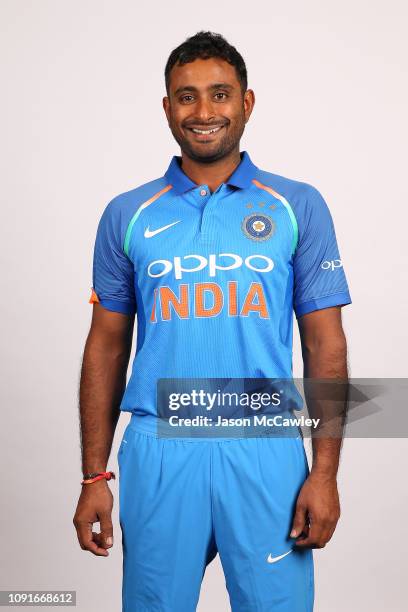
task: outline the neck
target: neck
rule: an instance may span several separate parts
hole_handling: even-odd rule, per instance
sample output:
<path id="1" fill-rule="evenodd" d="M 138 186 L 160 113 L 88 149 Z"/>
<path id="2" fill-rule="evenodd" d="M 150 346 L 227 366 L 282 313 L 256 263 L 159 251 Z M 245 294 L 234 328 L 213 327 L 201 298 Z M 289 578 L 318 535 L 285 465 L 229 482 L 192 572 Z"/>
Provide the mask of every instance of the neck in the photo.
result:
<path id="1" fill-rule="evenodd" d="M 182 169 L 187 176 L 198 185 L 207 185 L 212 193 L 223 183 L 227 181 L 241 161 L 239 149 L 238 147 L 227 156 L 212 163 L 200 163 L 188 157 L 182 151 L 182 160 L 181 165 Z"/>

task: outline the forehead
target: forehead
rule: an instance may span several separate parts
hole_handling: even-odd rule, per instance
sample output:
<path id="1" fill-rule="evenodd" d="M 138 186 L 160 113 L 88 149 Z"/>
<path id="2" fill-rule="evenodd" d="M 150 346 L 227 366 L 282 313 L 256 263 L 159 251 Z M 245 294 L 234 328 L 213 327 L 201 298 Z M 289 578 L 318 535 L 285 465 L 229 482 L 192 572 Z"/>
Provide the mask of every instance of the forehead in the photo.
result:
<path id="1" fill-rule="evenodd" d="M 235 87 L 240 86 L 235 67 L 224 60 L 219 58 L 202 59 L 200 58 L 183 65 L 175 65 L 171 71 L 170 76 L 170 90 L 173 92 L 181 87 L 192 86 L 198 89 L 205 89 L 216 83 L 227 83 Z"/>

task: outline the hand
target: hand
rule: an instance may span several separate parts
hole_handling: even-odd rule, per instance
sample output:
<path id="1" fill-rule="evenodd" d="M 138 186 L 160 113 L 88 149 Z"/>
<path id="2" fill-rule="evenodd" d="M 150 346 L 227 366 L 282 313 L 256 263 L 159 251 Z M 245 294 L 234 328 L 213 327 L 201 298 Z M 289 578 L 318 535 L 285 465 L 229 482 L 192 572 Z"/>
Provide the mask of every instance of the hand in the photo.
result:
<path id="1" fill-rule="evenodd" d="M 109 556 L 107 549 L 113 546 L 113 529 L 111 516 L 113 505 L 113 496 L 108 485 L 106 480 L 101 480 L 94 483 L 82 486 L 82 491 L 78 503 L 73 522 L 77 531 L 78 540 L 80 545 L 83 550 L 87 550 L 98 556 Z M 100 533 L 93 532 L 92 527 L 95 522 L 100 522 Z"/>
<path id="2" fill-rule="evenodd" d="M 340 516 L 340 506 L 336 479 L 321 474 L 315 473 L 312 471 L 305 482 L 300 492 L 297 500 L 296 509 L 290 536 L 298 538 L 295 543 L 301 548 L 323 548 L 331 538 L 334 532 Z"/>

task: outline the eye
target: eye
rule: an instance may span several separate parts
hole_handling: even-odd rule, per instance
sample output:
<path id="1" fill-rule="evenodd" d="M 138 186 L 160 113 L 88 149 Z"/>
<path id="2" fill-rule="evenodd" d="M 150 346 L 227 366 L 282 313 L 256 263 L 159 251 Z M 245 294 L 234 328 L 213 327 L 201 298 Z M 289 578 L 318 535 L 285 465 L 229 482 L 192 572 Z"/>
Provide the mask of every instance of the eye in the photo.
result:
<path id="1" fill-rule="evenodd" d="M 181 102 L 190 102 L 193 98 L 193 96 L 189 94 L 185 94 L 187 95 L 183 95 L 180 99 Z"/>
<path id="2" fill-rule="evenodd" d="M 217 97 L 218 96 L 224 96 L 226 98 L 229 96 L 224 92 L 218 92 L 214 95 Z M 221 97 L 220 97 L 216 98 L 220 100 L 225 99 Z"/>

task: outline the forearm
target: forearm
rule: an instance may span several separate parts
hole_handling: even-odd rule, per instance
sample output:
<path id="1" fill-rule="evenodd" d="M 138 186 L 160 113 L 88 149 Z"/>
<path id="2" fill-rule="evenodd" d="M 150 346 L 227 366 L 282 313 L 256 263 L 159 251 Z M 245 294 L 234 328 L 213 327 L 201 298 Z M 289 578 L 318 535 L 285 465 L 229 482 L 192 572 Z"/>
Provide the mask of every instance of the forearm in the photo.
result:
<path id="1" fill-rule="evenodd" d="M 119 408 L 126 384 L 126 375 L 129 358 L 129 347 L 113 347 L 94 338 L 91 331 L 88 337 L 85 347 L 81 373 L 79 398 L 82 458 L 82 468 L 84 473 L 106 471 L 115 430 L 119 415 Z"/>
<path id="2" fill-rule="evenodd" d="M 313 454 L 312 473 L 322 478 L 332 479 L 336 477 L 338 469 L 346 414 L 347 400 L 347 382 L 348 378 L 347 363 L 347 348 L 344 336 L 333 341 L 326 341 L 304 349 L 304 365 L 305 393 L 308 410 L 311 418 L 320 420 L 320 426 L 316 431 L 312 430 L 312 440 Z M 320 383 L 315 379 L 323 379 Z"/>

